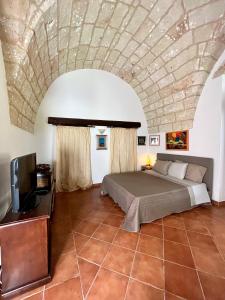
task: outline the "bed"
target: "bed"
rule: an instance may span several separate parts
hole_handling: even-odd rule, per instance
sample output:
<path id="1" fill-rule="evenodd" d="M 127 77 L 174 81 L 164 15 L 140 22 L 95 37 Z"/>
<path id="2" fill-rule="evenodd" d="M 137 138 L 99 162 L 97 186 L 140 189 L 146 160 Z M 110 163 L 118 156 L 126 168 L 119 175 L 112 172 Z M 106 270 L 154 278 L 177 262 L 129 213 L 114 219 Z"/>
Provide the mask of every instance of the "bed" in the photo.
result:
<path id="1" fill-rule="evenodd" d="M 124 222 L 122 226 L 126 231 L 137 232 L 140 228 L 140 224 L 145 223 L 149 223 L 157 219 L 164 217 L 173 213 L 178 213 L 189 210 L 198 205 L 203 204 L 211 204 L 210 198 L 212 194 L 213 164 L 213 159 L 207 158 L 159 153 L 156 159 L 174 161 L 178 160 L 189 163 L 196 164 L 206 167 L 207 170 L 201 183 L 192 182 L 184 179 L 182 180 L 159 174 L 153 171 L 141 172 L 134 172 L 115 174 L 106 175 L 103 180 L 101 189 L 103 195 L 109 195 L 121 208 L 126 214 Z"/>

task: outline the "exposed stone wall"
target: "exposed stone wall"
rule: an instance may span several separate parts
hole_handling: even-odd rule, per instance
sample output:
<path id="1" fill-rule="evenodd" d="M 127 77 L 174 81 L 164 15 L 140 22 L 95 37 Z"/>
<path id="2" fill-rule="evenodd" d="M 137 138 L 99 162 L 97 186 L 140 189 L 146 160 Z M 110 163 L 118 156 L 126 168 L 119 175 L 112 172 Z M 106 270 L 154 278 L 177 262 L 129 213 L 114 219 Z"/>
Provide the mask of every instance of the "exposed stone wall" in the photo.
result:
<path id="1" fill-rule="evenodd" d="M 191 128 L 198 100 L 205 81 L 216 60 L 224 49 L 225 41 L 225 0 L 84 0 L 0 0 L 0 36 L 3 43 L 3 50 L 7 76 L 10 107 L 11 122 L 17 126 L 32 132 L 38 108 L 49 86 L 59 75 L 72 70 L 84 68 L 102 69 L 113 73 L 125 80 L 134 88 L 139 97 L 146 115 L 150 132 L 175 130 Z"/>
<path id="2" fill-rule="evenodd" d="M 221 65 L 216 71 L 213 76 L 215 78 L 225 74 L 225 60 Z"/>

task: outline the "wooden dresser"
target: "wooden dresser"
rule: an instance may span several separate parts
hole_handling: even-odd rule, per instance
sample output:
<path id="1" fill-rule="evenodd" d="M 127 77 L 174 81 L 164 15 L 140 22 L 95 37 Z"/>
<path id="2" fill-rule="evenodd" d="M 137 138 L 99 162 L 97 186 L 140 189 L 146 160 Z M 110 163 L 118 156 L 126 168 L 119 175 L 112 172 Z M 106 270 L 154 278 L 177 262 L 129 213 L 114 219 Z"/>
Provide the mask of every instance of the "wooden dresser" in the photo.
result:
<path id="1" fill-rule="evenodd" d="M 54 205 L 54 201 L 55 193 L 53 184 L 52 188 L 47 195 L 37 195 L 39 204 L 37 207 L 26 213 L 13 213 L 10 210 L 0 224 L 0 235 L 1 257 L 1 294 L 3 299 L 24 291 L 28 289 L 36 287 L 51 280 L 50 269 L 50 220 Z"/>

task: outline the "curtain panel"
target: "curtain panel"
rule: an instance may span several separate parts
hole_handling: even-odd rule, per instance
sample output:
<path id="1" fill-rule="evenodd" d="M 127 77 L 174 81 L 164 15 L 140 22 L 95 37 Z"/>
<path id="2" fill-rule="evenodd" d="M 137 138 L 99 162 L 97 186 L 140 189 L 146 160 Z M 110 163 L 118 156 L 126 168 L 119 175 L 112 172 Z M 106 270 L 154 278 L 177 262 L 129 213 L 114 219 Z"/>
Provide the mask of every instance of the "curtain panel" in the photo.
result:
<path id="1" fill-rule="evenodd" d="M 57 192 L 69 191 L 73 191 L 79 189 L 86 189 L 92 185 L 91 170 L 91 141 L 90 128 L 86 127 L 57 126 L 56 141 L 56 188 Z"/>
<path id="2" fill-rule="evenodd" d="M 111 166 L 111 173 L 116 173 L 129 172 L 136 171 L 137 169 L 137 130 L 132 128 L 133 129 L 117 128 L 113 128 L 111 129 L 110 138 L 110 144 Z"/>

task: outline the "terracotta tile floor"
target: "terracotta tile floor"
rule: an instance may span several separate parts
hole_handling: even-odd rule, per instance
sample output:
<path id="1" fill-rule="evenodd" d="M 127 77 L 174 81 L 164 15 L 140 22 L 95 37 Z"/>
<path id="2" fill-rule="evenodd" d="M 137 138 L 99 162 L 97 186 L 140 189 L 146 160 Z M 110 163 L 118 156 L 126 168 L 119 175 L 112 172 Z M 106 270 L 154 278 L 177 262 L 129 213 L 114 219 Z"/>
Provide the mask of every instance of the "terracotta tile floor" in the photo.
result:
<path id="1" fill-rule="evenodd" d="M 225 300 L 225 207 L 218 208 L 214 207 L 200 207 L 184 213 L 173 215 L 141 226 L 140 233 L 130 233 L 119 228 L 125 215 L 116 204 L 108 197 L 100 197 L 100 188 L 94 188 L 89 190 L 70 193 L 62 193 L 57 195 L 52 225 L 52 265 L 53 279 L 49 284 L 11 299 L 46 300 L 70 300 L 74 299 L 101 300 L 155 300 L 159 299 L 174 300 L 185 299 L 196 300 L 200 299 L 219 300 Z"/>

